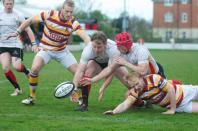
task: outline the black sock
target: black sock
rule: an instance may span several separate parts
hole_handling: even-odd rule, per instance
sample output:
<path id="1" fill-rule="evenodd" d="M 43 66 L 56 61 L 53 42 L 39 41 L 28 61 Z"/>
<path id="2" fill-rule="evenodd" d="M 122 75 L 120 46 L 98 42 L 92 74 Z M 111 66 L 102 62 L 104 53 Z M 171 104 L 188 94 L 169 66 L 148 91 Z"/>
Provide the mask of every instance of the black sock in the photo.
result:
<path id="1" fill-rule="evenodd" d="M 82 89 L 82 93 L 83 105 L 84 103 L 87 107 L 88 105 L 88 99 L 89 93 L 88 86 L 83 86 Z"/>
<path id="2" fill-rule="evenodd" d="M 24 75 L 29 75 L 30 71 L 28 70 L 27 69 L 23 64 L 23 70 L 22 71 L 26 74 Z"/>

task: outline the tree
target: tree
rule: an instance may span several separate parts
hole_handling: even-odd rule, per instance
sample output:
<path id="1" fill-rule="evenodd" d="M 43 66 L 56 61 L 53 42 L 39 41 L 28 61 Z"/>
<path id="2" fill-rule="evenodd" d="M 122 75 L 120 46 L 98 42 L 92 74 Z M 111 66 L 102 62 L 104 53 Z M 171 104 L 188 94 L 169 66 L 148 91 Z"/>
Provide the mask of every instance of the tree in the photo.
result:
<path id="1" fill-rule="evenodd" d="M 145 41 L 151 41 L 152 39 L 152 26 L 151 22 L 149 22 L 142 18 L 136 17 L 138 16 L 134 16 L 130 18 L 129 19 L 129 27 L 128 31 L 132 34 L 135 41 L 139 38 L 140 38 L 140 37 L 145 39 Z"/>
<path id="2" fill-rule="evenodd" d="M 127 31 L 128 32 L 132 34 L 133 36 L 134 41 L 137 41 L 138 37 L 139 39 L 140 37 L 145 39 L 145 41 L 151 41 L 152 39 L 152 26 L 151 22 L 149 22 L 142 18 L 136 17 L 138 16 L 135 16 L 131 17 L 127 17 L 128 24 Z M 120 17 L 116 19 L 115 18 L 112 22 L 113 27 L 117 28 L 116 33 L 122 32 L 122 27 L 123 17 L 123 13 L 121 13 Z"/>
<path id="3" fill-rule="evenodd" d="M 89 13 L 93 10 L 94 6 L 96 6 L 95 1 L 93 0 L 79 0 L 75 2 L 76 6 L 75 10 L 76 8 L 76 12 L 80 13 L 81 12 L 87 13 L 88 18 L 89 17 Z"/>

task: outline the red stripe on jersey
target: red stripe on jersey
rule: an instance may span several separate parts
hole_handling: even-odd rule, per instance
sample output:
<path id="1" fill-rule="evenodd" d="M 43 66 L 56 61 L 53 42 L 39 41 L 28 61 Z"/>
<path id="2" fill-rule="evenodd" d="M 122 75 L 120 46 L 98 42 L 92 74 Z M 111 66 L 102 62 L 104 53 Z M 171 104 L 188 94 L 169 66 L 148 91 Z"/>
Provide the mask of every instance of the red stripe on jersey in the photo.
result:
<path id="1" fill-rule="evenodd" d="M 67 27 L 72 29 L 72 25 L 68 24 L 68 22 L 62 23 L 64 22 L 58 21 L 56 20 L 50 17 L 49 19 L 48 17 L 48 20 L 54 23 L 62 26 Z"/>
<path id="2" fill-rule="evenodd" d="M 154 102 L 154 104 L 158 104 L 164 99 L 167 94 L 168 93 L 163 92 L 165 93 L 162 93 L 159 99 Z"/>
<path id="3" fill-rule="evenodd" d="M 181 103 L 183 99 L 183 91 L 181 97 L 179 100 L 176 105 L 177 108 Z"/>
<path id="4" fill-rule="evenodd" d="M 148 85 L 147 87 L 148 83 L 147 81 L 144 77 L 143 80 L 145 84 L 144 83 L 144 87 L 143 91 L 149 90 L 148 89 Z"/>
<path id="5" fill-rule="evenodd" d="M 150 73 L 153 74 L 157 73 L 156 71 L 155 73 L 155 68 L 151 62 L 149 62 Z"/>
<path id="6" fill-rule="evenodd" d="M 155 86 L 154 82 L 153 75 L 150 75 L 149 78 L 150 81 L 153 86 Z"/>
<path id="7" fill-rule="evenodd" d="M 162 88 L 161 87 L 164 83 L 165 78 L 164 80 L 164 78 L 160 76 L 160 80 L 158 84 L 158 87 Z"/>
<path id="8" fill-rule="evenodd" d="M 59 45 L 52 45 L 42 40 L 41 39 L 41 43 L 48 46 L 56 47 L 61 48 L 67 44 Z"/>
<path id="9" fill-rule="evenodd" d="M 63 35 L 66 36 L 70 36 L 72 34 L 68 33 L 70 34 L 64 34 L 62 33 L 49 28 L 46 24 L 46 27 L 49 31 L 50 32 Z"/>
<path id="10" fill-rule="evenodd" d="M 65 42 L 67 43 L 68 42 L 68 38 L 63 39 L 61 40 L 57 40 L 53 39 L 45 33 L 45 32 L 44 30 L 43 35 L 45 35 L 45 37 L 46 37 L 50 40 L 54 42 L 62 43 Z"/>
<path id="11" fill-rule="evenodd" d="M 49 39 L 50 40 L 56 42 L 60 42 L 58 41 L 57 41 L 51 38 L 44 32 L 43 31 L 43 35 Z"/>

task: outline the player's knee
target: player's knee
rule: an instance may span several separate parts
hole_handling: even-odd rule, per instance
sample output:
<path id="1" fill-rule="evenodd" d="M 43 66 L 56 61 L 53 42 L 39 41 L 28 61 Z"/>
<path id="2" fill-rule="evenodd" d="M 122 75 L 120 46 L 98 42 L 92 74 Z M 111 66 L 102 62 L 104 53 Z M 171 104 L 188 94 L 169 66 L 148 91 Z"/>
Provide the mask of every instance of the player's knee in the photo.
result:
<path id="1" fill-rule="evenodd" d="M 18 72 L 21 72 L 22 70 L 22 69 L 21 65 L 13 64 L 13 68 Z"/>
<path id="2" fill-rule="evenodd" d="M 84 76 L 89 77 L 91 77 L 93 73 L 93 71 L 89 69 L 87 69 L 84 75 Z"/>
<path id="3" fill-rule="evenodd" d="M 2 66 L 2 69 L 4 73 L 8 72 L 10 69 L 10 67 L 8 66 Z"/>
<path id="4" fill-rule="evenodd" d="M 38 74 L 40 70 L 40 67 L 34 66 L 31 68 L 31 72 L 34 74 Z"/>
<path id="5" fill-rule="evenodd" d="M 68 70 L 72 73 L 75 74 L 76 70 L 77 72 L 78 64 L 74 64 L 69 67 L 68 66 Z"/>

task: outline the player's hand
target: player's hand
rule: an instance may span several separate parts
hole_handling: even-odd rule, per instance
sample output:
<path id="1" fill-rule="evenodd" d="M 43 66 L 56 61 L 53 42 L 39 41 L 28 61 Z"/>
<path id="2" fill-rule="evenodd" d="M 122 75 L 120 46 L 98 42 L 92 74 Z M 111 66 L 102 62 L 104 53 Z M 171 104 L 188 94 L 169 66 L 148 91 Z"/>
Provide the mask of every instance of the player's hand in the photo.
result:
<path id="1" fill-rule="evenodd" d="M 105 88 L 101 87 L 99 90 L 99 92 L 98 101 L 102 101 L 104 94 L 104 92 Z"/>
<path id="2" fill-rule="evenodd" d="M 175 111 L 171 110 L 167 110 L 166 112 L 162 112 L 162 114 L 169 115 L 174 115 L 175 113 Z"/>
<path id="3" fill-rule="evenodd" d="M 127 61 L 121 57 L 117 57 L 114 59 L 115 63 L 116 63 L 120 65 L 124 65 L 122 66 L 126 65 Z"/>
<path id="4" fill-rule="evenodd" d="M 114 115 L 113 110 L 110 110 L 106 111 L 102 114 L 107 115 L 113 115 L 113 113 Z"/>
<path id="5" fill-rule="evenodd" d="M 40 50 L 38 46 L 37 45 L 33 45 L 32 47 L 32 51 L 35 53 L 36 53 Z"/>
<path id="6" fill-rule="evenodd" d="M 84 77 L 80 80 L 79 84 L 82 86 L 90 85 L 92 83 L 91 79 L 92 78 Z"/>

